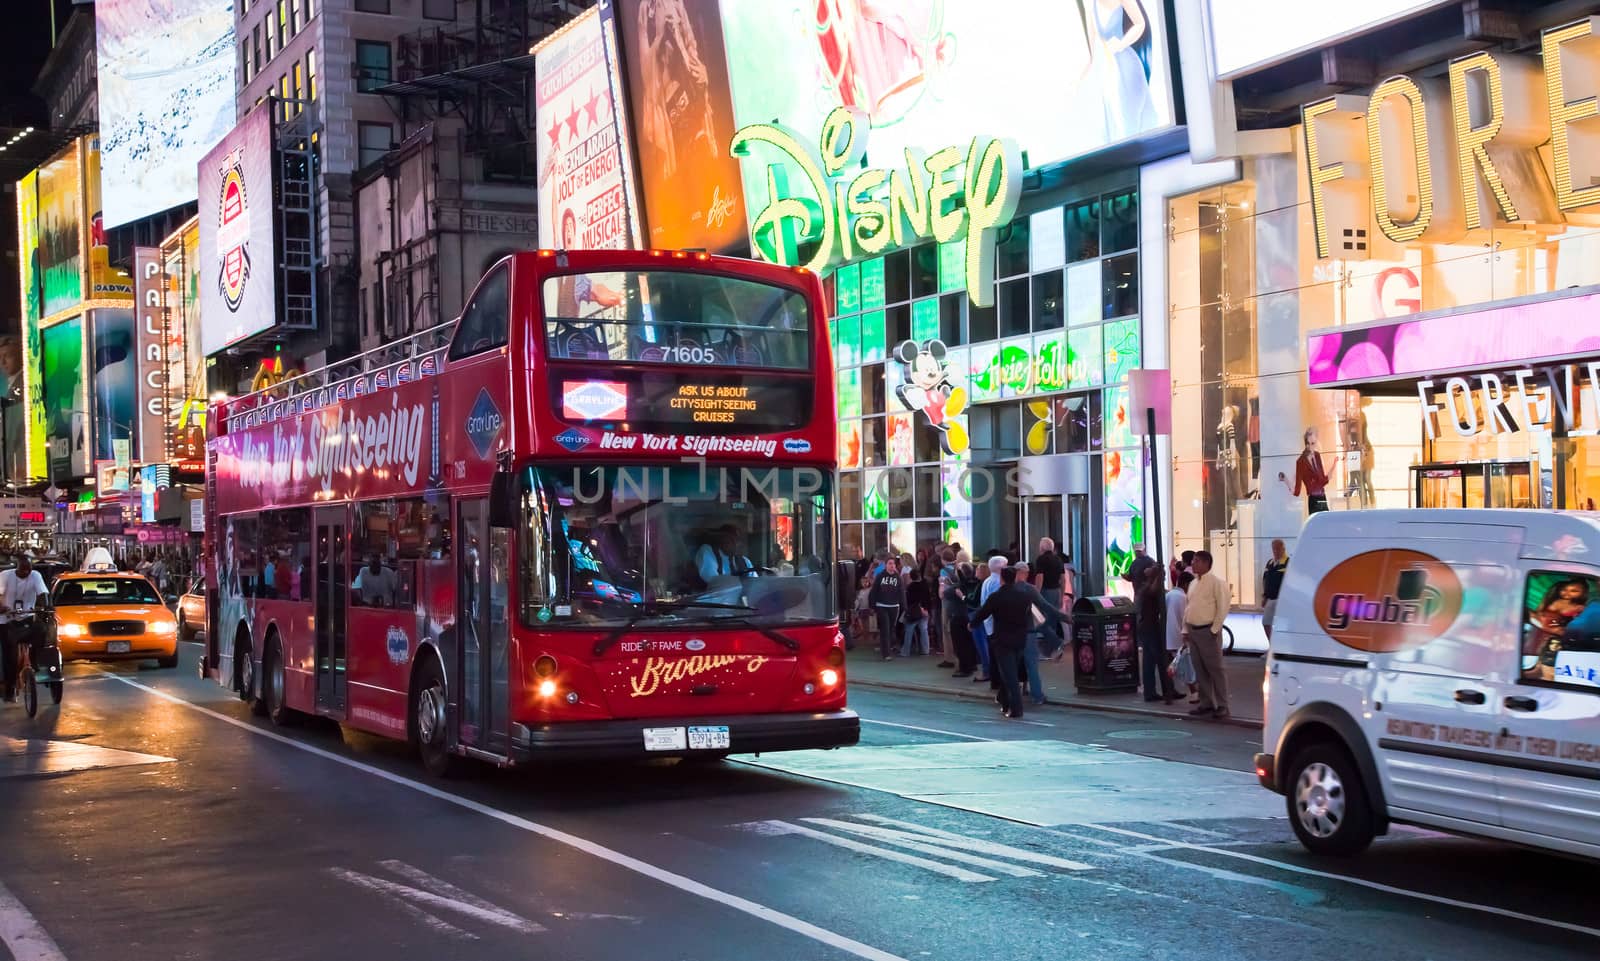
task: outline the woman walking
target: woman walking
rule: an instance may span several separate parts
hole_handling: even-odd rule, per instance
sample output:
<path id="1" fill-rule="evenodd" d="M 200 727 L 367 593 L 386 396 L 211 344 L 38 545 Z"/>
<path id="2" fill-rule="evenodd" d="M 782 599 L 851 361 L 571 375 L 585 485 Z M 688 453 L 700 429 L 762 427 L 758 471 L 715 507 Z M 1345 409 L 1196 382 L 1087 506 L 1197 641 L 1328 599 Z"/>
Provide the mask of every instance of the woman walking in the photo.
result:
<path id="1" fill-rule="evenodd" d="M 1148 702 L 1161 701 L 1170 704 L 1176 699 L 1171 683 L 1163 668 L 1166 648 L 1166 596 L 1164 572 L 1160 565 L 1149 565 L 1136 592 L 1136 628 L 1139 643 L 1144 700 Z"/>

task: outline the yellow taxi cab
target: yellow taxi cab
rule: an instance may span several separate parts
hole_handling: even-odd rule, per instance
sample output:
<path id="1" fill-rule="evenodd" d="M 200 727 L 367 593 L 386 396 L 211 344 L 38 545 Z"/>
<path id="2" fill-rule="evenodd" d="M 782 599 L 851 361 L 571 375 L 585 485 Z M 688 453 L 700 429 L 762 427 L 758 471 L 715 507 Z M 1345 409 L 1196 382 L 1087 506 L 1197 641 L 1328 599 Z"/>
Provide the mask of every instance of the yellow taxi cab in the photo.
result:
<path id="1" fill-rule="evenodd" d="M 162 668 L 178 666 L 177 640 L 178 628 L 176 617 L 168 610 L 154 585 L 141 574 L 111 570 L 86 571 L 60 574 L 53 588 L 51 602 L 55 612 L 57 642 L 64 660 L 113 661 L 155 659 Z"/>

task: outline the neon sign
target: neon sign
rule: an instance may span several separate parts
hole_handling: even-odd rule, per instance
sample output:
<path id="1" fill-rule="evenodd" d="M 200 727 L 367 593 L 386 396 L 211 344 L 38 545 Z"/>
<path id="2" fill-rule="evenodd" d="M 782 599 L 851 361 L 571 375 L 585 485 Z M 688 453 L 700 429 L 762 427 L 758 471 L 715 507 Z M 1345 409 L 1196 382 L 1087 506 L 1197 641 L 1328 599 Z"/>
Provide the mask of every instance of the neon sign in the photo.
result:
<path id="1" fill-rule="evenodd" d="M 779 124 L 755 124 L 736 130 L 729 147 L 734 156 L 748 156 L 754 144 L 765 144 L 783 154 L 788 163 L 772 163 L 767 168 L 768 205 L 752 218 L 752 243 L 758 255 L 770 261 L 819 271 L 837 263 L 930 239 L 943 243 L 964 239 L 965 286 L 975 306 L 992 306 L 994 250 L 997 231 L 1014 217 L 1020 196 L 1023 165 L 1018 147 L 1010 140 L 973 137 L 964 151 L 952 145 L 927 156 L 908 148 L 904 170 L 859 169 L 866 150 L 867 126 L 863 117 L 846 107 L 838 107 L 824 120 L 818 148 Z M 797 192 L 788 181 L 791 165 L 805 174 L 806 186 Z M 806 260 L 801 251 L 808 244 L 816 248 Z"/>

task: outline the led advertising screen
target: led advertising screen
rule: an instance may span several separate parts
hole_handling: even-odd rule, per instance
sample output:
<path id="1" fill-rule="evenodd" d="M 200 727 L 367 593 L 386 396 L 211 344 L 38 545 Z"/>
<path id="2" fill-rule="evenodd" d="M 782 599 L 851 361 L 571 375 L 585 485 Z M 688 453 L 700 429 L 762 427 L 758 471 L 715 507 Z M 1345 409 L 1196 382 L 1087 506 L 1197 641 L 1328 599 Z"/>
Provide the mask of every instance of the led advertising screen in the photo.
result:
<path id="1" fill-rule="evenodd" d="M 89 425 L 86 413 L 83 325 L 83 318 L 71 318 L 42 331 L 43 388 L 46 416 L 46 429 L 49 440 L 49 476 L 58 479 L 71 476 L 87 476 L 90 466 L 88 441 Z"/>
<path id="2" fill-rule="evenodd" d="M 197 198 L 196 163 L 234 126 L 235 63 L 234 0 L 100 0 L 95 4 L 105 226 L 115 227 Z"/>
<path id="3" fill-rule="evenodd" d="M 739 161 L 727 151 L 734 120 L 719 4 L 706 0 L 614 0 L 626 65 L 629 112 L 638 159 L 646 247 L 672 249 L 692 247 L 734 256 L 746 255 L 749 248 Z"/>
<path id="4" fill-rule="evenodd" d="M 1070 158 L 1171 125 L 1173 112 L 1163 4 L 1149 0 L 1071 3 L 1049 0 L 774 0 L 764 3 L 723 3 L 722 16 L 736 124 L 740 127 L 776 122 L 813 145 L 829 112 L 843 105 L 858 111 L 868 122 L 865 167 L 904 169 L 908 147 L 929 155 L 954 144 L 961 151 L 972 136 L 1013 140 L 1033 168 Z M 765 148 L 742 160 L 747 212 L 758 212 L 767 206 L 768 166 L 783 159 Z M 797 169 L 790 183 L 806 183 Z"/>
<path id="5" fill-rule="evenodd" d="M 630 208 L 631 190 L 627 176 L 626 122 L 612 94 L 600 10 L 592 8 L 535 50 L 539 232 L 540 247 L 568 249 L 620 249 L 638 246 L 637 225 Z"/>
<path id="6" fill-rule="evenodd" d="M 42 291 L 41 315 L 47 317 L 72 308 L 83 300 L 85 274 L 83 200 L 78 146 L 75 142 L 72 147 L 38 168 L 38 267 Z"/>
<path id="7" fill-rule="evenodd" d="M 273 258 L 275 224 L 272 132 L 269 103 L 257 106 L 199 162 L 199 204 L 198 269 L 201 351 L 207 356 L 278 324 L 276 277 Z"/>
<path id="8" fill-rule="evenodd" d="M 42 385 L 41 344 L 39 323 L 42 295 L 39 272 L 37 171 L 32 171 L 17 184 L 20 275 L 22 317 L 21 332 L 24 415 L 23 447 L 26 477 L 33 478 L 45 476 L 47 442 Z"/>
<path id="9" fill-rule="evenodd" d="M 1451 0 L 1342 0 L 1338 3 L 1317 5 L 1313 16 L 1302 5 L 1281 0 L 1208 0 L 1215 74 L 1220 80 L 1275 63 L 1296 55 L 1445 3 Z"/>
<path id="10" fill-rule="evenodd" d="M 96 428 L 94 457 L 97 461 L 115 459 L 118 440 L 131 443 L 137 406 L 136 395 L 138 358 L 133 310 L 116 308 L 95 310 L 91 313 L 92 331 L 92 352 L 90 366 Z"/>
<path id="11" fill-rule="evenodd" d="M 89 236 L 88 245 L 89 262 L 90 298 L 98 300 L 132 300 L 134 295 L 132 279 L 125 271 L 113 267 L 110 263 L 102 212 L 100 137 L 92 136 L 84 140 L 84 185 Z"/>

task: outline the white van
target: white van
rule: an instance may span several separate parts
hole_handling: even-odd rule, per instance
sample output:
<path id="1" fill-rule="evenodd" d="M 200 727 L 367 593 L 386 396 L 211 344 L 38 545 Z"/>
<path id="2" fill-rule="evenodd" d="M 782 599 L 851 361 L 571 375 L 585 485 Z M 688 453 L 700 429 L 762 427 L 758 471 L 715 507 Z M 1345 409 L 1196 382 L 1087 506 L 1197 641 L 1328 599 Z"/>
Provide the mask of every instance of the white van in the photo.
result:
<path id="1" fill-rule="evenodd" d="M 1255 766 L 1262 785 L 1286 797 L 1289 816 L 1300 841 L 1314 853 L 1358 853 L 1396 821 L 1600 858 L 1600 514 L 1448 509 L 1320 513 L 1311 518 L 1299 540 L 1282 590 L 1267 668 L 1264 742 Z"/>

